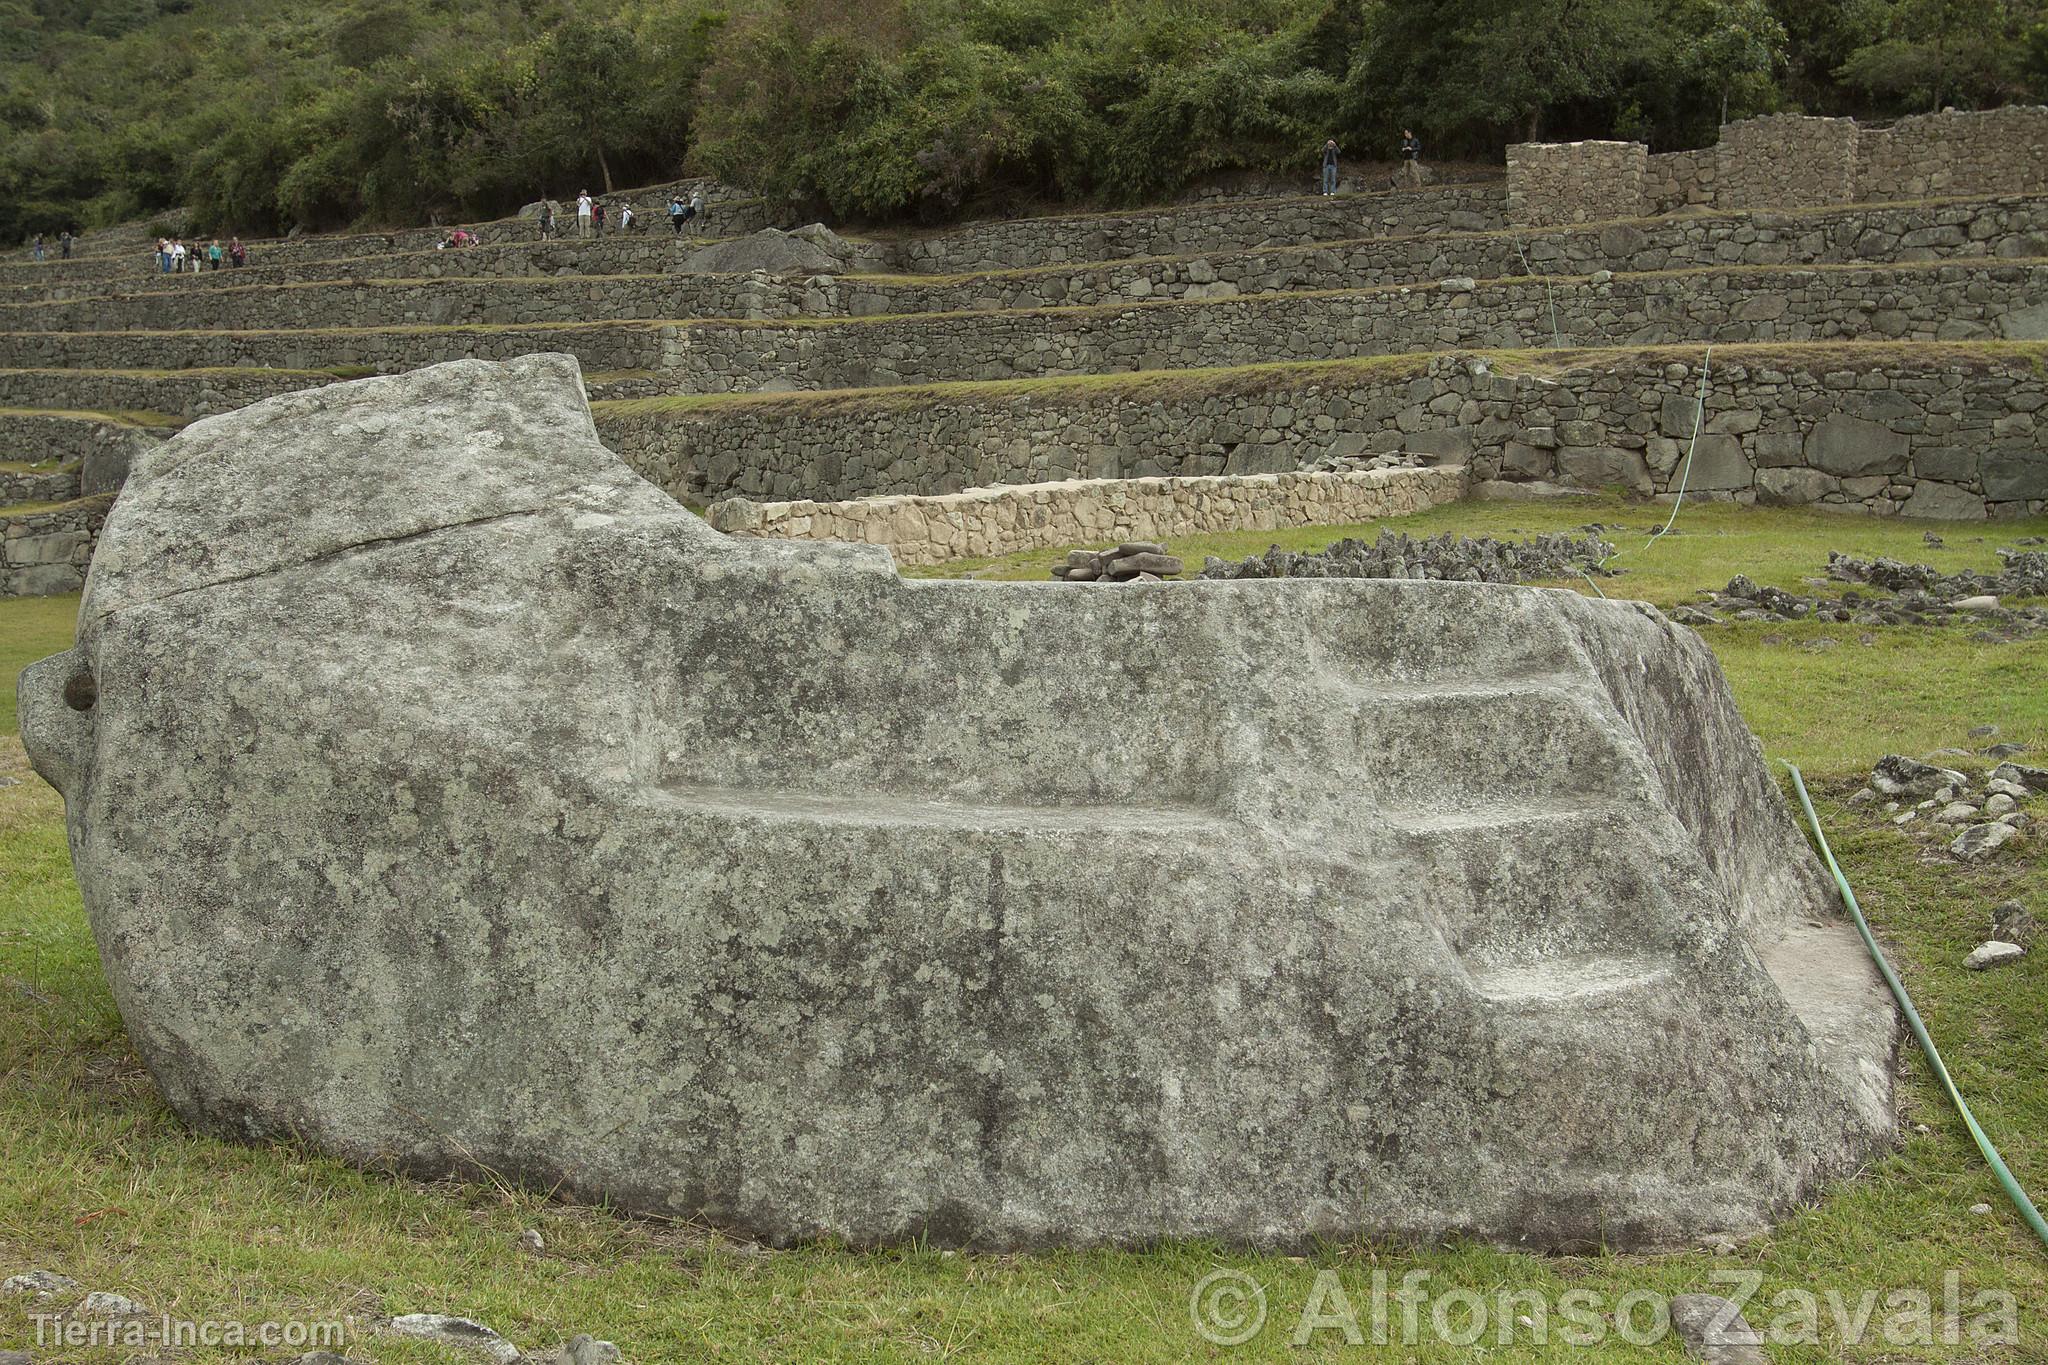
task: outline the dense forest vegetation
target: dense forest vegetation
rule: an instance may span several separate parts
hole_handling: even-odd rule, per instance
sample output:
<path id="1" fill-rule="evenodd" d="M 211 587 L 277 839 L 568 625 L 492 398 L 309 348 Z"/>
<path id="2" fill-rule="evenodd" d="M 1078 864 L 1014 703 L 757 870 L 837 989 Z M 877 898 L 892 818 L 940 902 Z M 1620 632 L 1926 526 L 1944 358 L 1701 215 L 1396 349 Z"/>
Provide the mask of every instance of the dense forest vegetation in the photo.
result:
<path id="1" fill-rule="evenodd" d="M 1404 125 L 1416 128 L 1434 155 L 1490 156 L 1522 137 L 1627 136 L 1666 149 L 1710 143 L 1721 119 L 1778 110 L 1875 116 L 2048 98 L 2048 0 L 628 0 L 612 5 L 546 0 L 0 0 L 0 240 L 187 206 L 205 229 L 251 231 L 493 217 L 534 198 L 706 173 L 840 220 L 923 218 L 1044 201 L 1118 203 L 1159 196 L 1220 170 L 1309 173 L 1325 135 L 1362 159 L 1389 157 Z"/>

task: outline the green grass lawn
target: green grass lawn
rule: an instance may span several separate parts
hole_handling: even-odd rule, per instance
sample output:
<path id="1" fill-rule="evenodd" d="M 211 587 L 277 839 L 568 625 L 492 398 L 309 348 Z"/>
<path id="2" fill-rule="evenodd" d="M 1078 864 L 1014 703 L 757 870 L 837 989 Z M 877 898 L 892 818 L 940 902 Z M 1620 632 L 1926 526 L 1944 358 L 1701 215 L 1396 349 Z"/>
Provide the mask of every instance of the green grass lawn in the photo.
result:
<path id="1" fill-rule="evenodd" d="M 861 1254 L 825 1246 L 767 1255 L 699 1229 L 632 1220 L 488 1183 L 434 1184 L 345 1168 L 292 1145 L 238 1146 L 190 1134 L 166 1111 L 129 1047 L 100 971 L 70 872 L 58 798 L 24 769 L 8 687 L 1 725 L 0 828 L 0 1275 L 43 1266 L 182 1318 L 264 1322 L 430 1311 L 470 1314 L 535 1352 L 584 1330 L 619 1342 L 629 1360 L 840 1361 L 1474 1360 L 1479 1350 L 1431 1340 L 1411 1346 L 1351 1346 L 1334 1326 L 1291 1344 L 1319 1271 L 1335 1270 L 1369 1339 L 1372 1273 L 1429 1272 L 1429 1293 L 1592 1290 L 1611 1305 L 1629 1291 L 1723 1290 L 1741 1274 L 1760 1277 L 1750 1320 L 1766 1328 L 1801 1290 L 1822 1297 L 1816 1342 L 1771 1347 L 1774 1362 L 2048 1359 L 2048 1257 L 2008 1207 L 1910 1046 L 1902 1089 L 1905 1143 L 1763 1239 L 1726 1254 L 1541 1258 L 1467 1245 L 1426 1250 L 1334 1244 L 1309 1257 L 1262 1256 L 1204 1244 L 1022 1256 L 954 1255 L 920 1247 Z M 2048 1197 L 2045 952 L 1999 972 L 1965 973 L 1960 960 L 1988 931 L 1988 907 L 2017 895 L 2048 915 L 2048 879 L 2038 832 L 1982 868 L 1926 859 L 1907 835 L 1842 801 L 1881 753 L 1984 745 L 1966 732 L 1980 722 L 2048 754 L 2048 642 L 1979 643 L 1957 629 L 1879 630 L 1801 624 L 1706 630 L 1767 750 L 1803 763 L 1844 863 L 1957 1077 L 2022 1182 Z M 1670 605 L 1737 572 L 1795 589 L 1836 549 L 1989 569 L 1994 547 L 2045 526 L 1943 527 L 1945 549 L 1923 547 L 1920 525 L 1701 506 L 1681 514 L 1683 533 L 1644 550 L 1642 531 L 1662 510 L 1602 500 L 1566 508 L 1464 504 L 1404 522 L 1403 529 L 1511 532 L 1622 522 L 1625 574 L 1605 589 Z M 1881 1301 L 1862 1345 L 1848 1346 L 1824 1295 L 1920 1289 L 1939 1309 L 1947 1271 L 1957 1272 L 1966 1319 L 1976 1292 L 2004 1288 L 2019 1304 L 2019 1346 L 1887 1344 Z M 1266 1330 L 1234 1350 L 1197 1336 L 1188 1309 L 1195 1282 L 1218 1267 L 1245 1271 L 1265 1289 Z M 0 602 L 0 676 L 67 644 L 74 598 Z M 1483 1360 L 1684 1361 L 1675 1339 L 1642 1349 L 1612 1336 L 1597 1350 L 1535 1345 L 1521 1327 L 1507 1345 L 1485 1336 Z M 443 1348 L 362 1334 L 347 1349 L 359 1361 L 461 1360 Z M 1185 541 L 1176 550 L 1244 555 L 1274 540 L 1306 548 L 1336 531 Z M 34 1344 L 27 1304 L 0 1298 L 0 1348 Z M 36 1360 L 127 1361 L 135 1351 L 104 1347 L 36 1351 Z M 997 565 L 999 574 L 1038 577 L 1050 552 Z M 541 1231 L 544 1255 L 518 1248 L 523 1228 Z M 242 1357 L 203 1349 L 169 1354 L 186 1361 Z"/>

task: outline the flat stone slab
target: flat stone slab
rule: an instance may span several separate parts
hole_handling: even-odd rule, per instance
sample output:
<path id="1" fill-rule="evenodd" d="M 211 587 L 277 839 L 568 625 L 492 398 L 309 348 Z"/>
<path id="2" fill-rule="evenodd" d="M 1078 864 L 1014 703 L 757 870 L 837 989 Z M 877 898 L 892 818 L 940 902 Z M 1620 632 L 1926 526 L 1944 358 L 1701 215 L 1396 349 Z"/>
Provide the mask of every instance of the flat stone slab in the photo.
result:
<path id="1" fill-rule="evenodd" d="M 328 386 L 201 421 L 141 457 L 106 525 L 72 649 L 23 674 L 22 734 L 38 769 L 64 792 L 74 861 L 107 974 L 137 1049 L 184 1120 L 233 1137 L 295 1134 L 347 1159 L 432 1173 L 476 1168 L 783 1243 L 818 1236 L 1001 1248 L 1203 1237 L 1278 1247 L 1325 1237 L 1470 1235 L 1522 1246 L 1648 1248 L 1752 1232 L 1857 1166 L 1890 1136 L 1892 1012 L 1698 637 L 1643 605 L 1486 584 L 1349 580 L 1160 583 L 1092 594 L 1049 583 L 905 582 L 881 548 L 725 538 L 635 475 L 597 442 L 573 360 L 540 355 Z"/>

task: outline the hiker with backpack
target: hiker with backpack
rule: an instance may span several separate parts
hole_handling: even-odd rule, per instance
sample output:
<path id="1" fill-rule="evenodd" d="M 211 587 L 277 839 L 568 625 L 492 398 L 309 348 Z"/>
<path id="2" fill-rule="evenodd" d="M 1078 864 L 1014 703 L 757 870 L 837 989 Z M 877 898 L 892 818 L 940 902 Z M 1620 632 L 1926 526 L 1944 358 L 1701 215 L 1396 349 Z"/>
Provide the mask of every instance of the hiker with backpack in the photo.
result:
<path id="1" fill-rule="evenodd" d="M 555 220 L 551 201 L 542 199 L 538 219 L 540 238 L 543 242 L 553 239 L 555 231 Z"/>

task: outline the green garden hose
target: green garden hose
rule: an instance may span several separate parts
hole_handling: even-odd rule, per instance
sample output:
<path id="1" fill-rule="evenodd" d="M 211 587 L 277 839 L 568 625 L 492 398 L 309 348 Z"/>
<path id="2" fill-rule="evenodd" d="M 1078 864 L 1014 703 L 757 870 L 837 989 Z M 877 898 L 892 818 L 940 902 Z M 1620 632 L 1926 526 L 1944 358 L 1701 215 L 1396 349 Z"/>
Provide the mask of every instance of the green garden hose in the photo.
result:
<path id="1" fill-rule="evenodd" d="M 1977 1146 L 2021 1216 L 2044 1244 L 2048 1247 L 2048 1224 L 2006 1165 L 1994 1145 L 1978 1123 L 1947 1070 L 1912 1001 L 1876 941 L 1847 878 L 1834 857 L 1796 765 L 1786 760 L 1801 806 L 1858 931 L 1895 999 L 1899 1004 L 1932 1069 L 1965 1122 Z"/>

